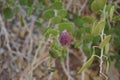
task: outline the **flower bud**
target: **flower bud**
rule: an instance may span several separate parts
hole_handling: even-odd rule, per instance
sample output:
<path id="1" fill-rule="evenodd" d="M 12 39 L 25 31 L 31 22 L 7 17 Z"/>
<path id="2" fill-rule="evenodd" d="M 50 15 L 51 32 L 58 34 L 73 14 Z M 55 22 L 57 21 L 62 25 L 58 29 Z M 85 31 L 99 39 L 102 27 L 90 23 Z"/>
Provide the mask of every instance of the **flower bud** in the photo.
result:
<path id="1" fill-rule="evenodd" d="M 70 38 L 69 33 L 65 30 L 61 32 L 59 38 L 60 44 L 63 46 L 69 45 L 70 43 Z"/>

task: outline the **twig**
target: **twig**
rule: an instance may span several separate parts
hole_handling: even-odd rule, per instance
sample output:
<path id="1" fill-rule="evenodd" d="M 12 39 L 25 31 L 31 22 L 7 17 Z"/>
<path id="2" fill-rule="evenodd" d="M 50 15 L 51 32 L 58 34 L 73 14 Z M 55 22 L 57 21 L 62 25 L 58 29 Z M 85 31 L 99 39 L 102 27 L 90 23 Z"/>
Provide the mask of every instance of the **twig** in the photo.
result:
<path id="1" fill-rule="evenodd" d="M 32 80 L 32 76 L 33 74 L 32 75 L 33 69 L 33 67 L 34 65 L 38 54 L 42 44 L 44 40 L 44 38 L 43 38 L 40 43 L 37 49 L 36 50 L 35 55 L 33 59 L 33 61 L 31 67 L 30 76 L 31 80 Z"/>
<path id="2" fill-rule="evenodd" d="M 70 75 L 65 67 L 65 65 L 63 61 L 61 64 L 64 71 L 66 75 L 66 76 L 70 78 L 70 80 L 74 80 Z"/>
<path id="3" fill-rule="evenodd" d="M 4 22 L 3 21 L 1 15 L 0 16 L 0 21 L 2 29 L 3 30 L 5 34 L 5 38 L 7 43 L 8 50 L 11 51 L 11 48 L 9 44 L 8 32 L 7 31 L 5 28 Z"/>
<path id="4" fill-rule="evenodd" d="M 85 1 L 80 10 L 78 12 L 79 17 L 81 14 L 81 13 L 85 7 L 87 3 L 88 0 L 85 0 Z"/>
<path id="5" fill-rule="evenodd" d="M 83 63 L 84 65 L 87 59 L 87 57 L 85 55 L 84 51 L 83 51 L 81 46 L 79 47 L 81 52 L 84 59 L 83 58 Z M 82 74 L 81 80 L 85 80 L 85 69 L 84 71 L 83 69 Z"/>
<path id="6" fill-rule="evenodd" d="M 70 75 L 70 71 L 69 62 L 69 48 L 67 48 L 67 53 L 66 60 L 67 70 L 69 74 Z M 70 76 L 69 77 L 68 75 L 68 80 L 70 80 Z"/>
<path id="7" fill-rule="evenodd" d="M 68 11 L 72 3 L 72 0 L 69 0 L 69 2 L 66 8 Z"/>
<path id="8" fill-rule="evenodd" d="M 54 80 L 52 78 L 53 74 L 53 73 L 54 72 L 50 73 L 48 80 Z M 55 66 L 55 60 L 52 61 L 52 66 Z"/>

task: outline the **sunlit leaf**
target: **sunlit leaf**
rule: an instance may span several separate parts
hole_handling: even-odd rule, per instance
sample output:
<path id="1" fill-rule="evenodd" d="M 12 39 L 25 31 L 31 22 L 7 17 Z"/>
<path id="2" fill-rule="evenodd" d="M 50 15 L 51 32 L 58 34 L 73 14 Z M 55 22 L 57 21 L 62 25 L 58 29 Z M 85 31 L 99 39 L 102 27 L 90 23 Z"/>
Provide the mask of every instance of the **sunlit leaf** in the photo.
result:
<path id="1" fill-rule="evenodd" d="M 67 11 L 64 9 L 60 9 L 62 10 L 59 10 L 57 15 L 61 17 L 62 18 L 66 17 L 67 15 Z"/>
<path id="2" fill-rule="evenodd" d="M 49 52 L 50 56 L 53 58 L 57 58 L 59 56 L 58 51 L 53 48 L 54 49 L 50 49 Z"/>
<path id="3" fill-rule="evenodd" d="M 110 10 L 110 21 L 112 21 L 113 13 L 114 15 L 115 8 L 113 5 Z"/>
<path id="4" fill-rule="evenodd" d="M 106 64 L 106 74 L 108 72 L 110 67 L 110 64 L 109 59 Z"/>
<path id="5" fill-rule="evenodd" d="M 108 42 L 105 46 L 105 54 L 108 54 L 109 50 L 109 44 Z"/>
<path id="6" fill-rule="evenodd" d="M 106 21 L 102 20 L 97 23 L 99 24 L 94 25 L 96 24 L 93 25 L 92 30 L 92 34 L 95 36 L 99 35 L 101 33 L 105 26 L 105 22 Z"/>
<path id="7" fill-rule="evenodd" d="M 62 18 L 60 16 L 56 16 L 52 18 L 51 21 L 52 24 L 57 24 L 61 22 Z"/>
<path id="8" fill-rule="evenodd" d="M 94 0 L 91 5 L 91 7 L 92 11 L 97 12 L 98 12 L 103 9 L 107 1 L 108 0 Z"/>
<path id="9" fill-rule="evenodd" d="M 120 21 L 120 16 L 114 16 L 113 19 L 115 21 Z"/>
<path id="10" fill-rule="evenodd" d="M 94 56 L 91 56 L 91 57 L 82 67 L 79 71 L 78 73 L 80 73 L 85 69 L 91 65 L 94 59 Z"/>
<path id="11" fill-rule="evenodd" d="M 62 9 L 62 3 L 60 2 L 56 2 L 52 4 L 49 8 L 50 9 Z"/>
<path id="12" fill-rule="evenodd" d="M 64 23 L 60 23 L 58 26 L 58 27 L 60 31 L 67 30 L 69 32 L 73 31 L 74 27 L 74 24 L 71 22 L 62 22 Z"/>
<path id="13" fill-rule="evenodd" d="M 54 36 L 55 36 L 59 33 L 54 29 L 48 28 L 50 29 L 46 29 L 48 30 L 44 33 L 45 37 L 49 37 L 49 35 Z"/>
<path id="14" fill-rule="evenodd" d="M 49 9 L 47 10 L 43 13 L 43 17 L 46 19 L 50 19 L 50 18 L 54 17 L 54 10 L 53 9 Z"/>
<path id="15" fill-rule="evenodd" d="M 111 35 L 107 35 L 109 36 L 106 36 L 102 42 L 100 43 L 99 48 L 103 48 L 106 44 L 108 44 L 111 38 Z"/>

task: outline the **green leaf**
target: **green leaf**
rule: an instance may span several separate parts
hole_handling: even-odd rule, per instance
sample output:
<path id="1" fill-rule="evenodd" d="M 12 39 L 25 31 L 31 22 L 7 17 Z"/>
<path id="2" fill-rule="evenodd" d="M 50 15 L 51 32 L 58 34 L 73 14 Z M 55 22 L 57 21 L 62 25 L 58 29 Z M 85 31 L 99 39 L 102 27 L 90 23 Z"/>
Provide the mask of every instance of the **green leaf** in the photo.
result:
<path id="1" fill-rule="evenodd" d="M 107 35 L 101 43 L 100 42 L 99 48 L 103 48 L 107 43 L 108 45 L 109 40 L 110 42 L 111 36 L 112 35 L 108 35 L 108 37 Z"/>
<path id="2" fill-rule="evenodd" d="M 32 6 L 34 2 L 33 1 L 35 0 L 28 0 L 27 4 L 28 6 Z"/>
<path id="3" fill-rule="evenodd" d="M 110 17 L 110 21 L 112 21 L 113 15 L 115 10 L 115 6 L 112 6 L 110 10 L 110 15 L 109 13 Z"/>
<path id="4" fill-rule="evenodd" d="M 19 0 L 20 5 L 23 5 L 21 6 L 26 5 L 27 5 L 28 0 Z"/>
<path id="5" fill-rule="evenodd" d="M 51 21 L 52 24 L 57 24 L 61 22 L 62 20 L 62 18 L 60 16 L 56 16 L 52 18 Z"/>
<path id="6" fill-rule="evenodd" d="M 76 41 L 74 45 L 76 49 L 77 48 L 82 44 L 80 41 L 77 41 L 77 43 Z"/>
<path id="7" fill-rule="evenodd" d="M 38 0 L 39 3 L 44 3 L 46 1 L 44 0 Z"/>
<path id="8" fill-rule="evenodd" d="M 97 19 L 93 16 L 82 16 L 82 19 L 84 23 L 92 23 Z"/>
<path id="9" fill-rule="evenodd" d="M 105 54 L 108 54 L 109 50 L 109 44 L 108 42 L 105 46 Z"/>
<path id="10" fill-rule="evenodd" d="M 120 16 L 117 16 L 113 17 L 113 20 L 116 21 L 120 21 Z"/>
<path id="11" fill-rule="evenodd" d="M 53 48 L 49 50 L 49 53 L 52 58 L 57 58 L 59 55 L 59 51 L 58 51 Z"/>
<path id="12" fill-rule="evenodd" d="M 38 18 L 35 22 L 35 25 L 39 27 L 39 28 L 42 27 L 42 24 Z"/>
<path id="13" fill-rule="evenodd" d="M 100 37 L 98 36 L 93 36 L 92 39 L 93 44 L 97 44 L 100 40 Z"/>
<path id="14" fill-rule="evenodd" d="M 34 8 L 32 7 L 31 7 L 27 9 L 27 13 L 29 17 L 33 12 Z"/>
<path id="15" fill-rule="evenodd" d="M 80 73 L 85 69 L 91 65 L 94 59 L 94 56 L 90 56 L 92 57 L 82 66 L 82 68 L 77 72 Z"/>
<path id="16" fill-rule="evenodd" d="M 63 18 L 67 16 L 67 11 L 64 9 L 60 9 L 62 10 L 59 10 L 57 15 Z"/>
<path id="17" fill-rule="evenodd" d="M 24 20 L 22 16 L 20 16 L 20 23 L 22 27 L 25 25 L 24 22 Z"/>
<path id="18" fill-rule="evenodd" d="M 83 44 L 83 47 L 82 48 L 86 56 L 89 57 L 91 56 L 91 48 L 88 48 L 90 47 L 86 44 Z"/>
<path id="19" fill-rule="evenodd" d="M 46 29 L 48 30 L 44 33 L 45 37 L 49 37 L 49 35 L 54 36 L 55 36 L 59 33 L 55 30 L 50 28 L 48 29 Z"/>
<path id="20" fill-rule="evenodd" d="M 120 68 L 120 60 L 117 60 L 115 63 L 115 67 L 118 68 Z"/>
<path id="21" fill-rule="evenodd" d="M 16 14 L 18 13 L 19 9 L 18 5 L 17 7 L 16 5 L 13 10 L 13 13 Z"/>
<path id="22" fill-rule="evenodd" d="M 109 14 L 110 13 L 111 7 L 114 5 L 112 4 L 107 4 L 106 6 L 106 10 Z"/>
<path id="23" fill-rule="evenodd" d="M 77 27 L 79 28 L 83 27 L 84 22 L 83 21 L 82 17 L 77 15 L 78 14 L 74 14 L 73 16 L 75 25 L 79 26 Z"/>
<path id="24" fill-rule="evenodd" d="M 60 31 L 60 32 L 64 30 L 67 30 L 69 32 L 73 31 L 74 27 L 74 24 L 71 22 L 65 22 L 58 24 L 58 27 Z"/>
<path id="25" fill-rule="evenodd" d="M 91 7 L 92 11 L 97 12 L 98 12 L 103 9 L 107 1 L 108 0 L 94 0 L 91 5 Z"/>
<path id="26" fill-rule="evenodd" d="M 32 6 L 33 5 L 33 1 L 35 0 L 19 0 L 20 5 L 25 6 Z"/>
<path id="27" fill-rule="evenodd" d="M 7 2 L 10 6 L 14 5 L 14 0 L 7 0 Z"/>
<path id="28" fill-rule="evenodd" d="M 62 3 L 60 2 L 57 2 L 53 3 L 50 7 L 49 5 L 49 9 L 59 9 L 57 10 L 62 9 Z"/>
<path id="29" fill-rule="evenodd" d="M 101 33 L 105 26 L 105 22 L 106 21 L 103 20 L 99 21 L 97 25 L 93 25 L 92 30 L 92 34 L 95 36 L 99 35 Z"/>
<path id="30" fill-rule="evenodd" d="M 92 28 L 91 29 L 91 34 L 95 35 L 95 31 L 97 22 L 95 21 L 93 24 Z"/>
<path id="31" fill-rule="evenodd" d="M 110 61 L 108 59 L 106 66 L 106 74 L 109 70 L 110 66 Z"/>
<path id="32" fill-rule="evenodd" d="M 43 17 L 46 19 L 50 19 L 50 18 L 54 17 L 54 10 L 53 9 L 49 9 L 47 10 L 43 13 Z"/>
<path id="33" fill-rule="evenodd" d="M 4 8 L 2 10 L 2 14 L 5 19 L 11 19 L 13 17 L 13 13 L 11 8 L 9 7 Z"/>

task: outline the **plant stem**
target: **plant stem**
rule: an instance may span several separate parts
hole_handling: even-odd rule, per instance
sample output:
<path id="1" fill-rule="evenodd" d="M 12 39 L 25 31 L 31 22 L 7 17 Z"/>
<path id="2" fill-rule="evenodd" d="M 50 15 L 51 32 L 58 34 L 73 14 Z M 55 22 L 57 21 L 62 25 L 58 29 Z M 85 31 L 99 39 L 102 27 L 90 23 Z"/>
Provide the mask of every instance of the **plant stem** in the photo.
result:
<path id="1" fill-rule="evenodd" d="M 100 60 L 100 76 L 102 73 L 102 69 L 103 60 L 102 56 L 103 58 L 103 53 L 104 49 L 102 47 L 101 51 Z M 101 35 L 100 34 L 101 40 L 102 43 L 104 36 L 104 30 L 103 28 Z"/>
<path id="2" fill-rule="evenodd" d="M 70 75 L 70 71 L 69 64 L 69 48 L 67 48 L 67 55 L 66 60 L 67 70 L 69 74 Z M 68 80 L 70 80 L 70 76 L 69 77 L 68 75 Z"/>
<path id="3" fill-rule="evenodd" d="M 44 38 L 43 38 L 38 46 L 38 48 L 37 48 L 34 56 L 33 61 L 31 65 L 30 78 L 32 80 L 33 70 L 33 69 L 35 62 L 36 59 L 38 54 L 39 54 L 39 51 L 41 47 L 44 40 Z"/>

